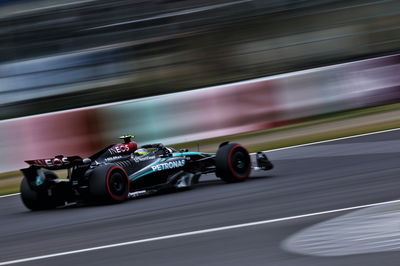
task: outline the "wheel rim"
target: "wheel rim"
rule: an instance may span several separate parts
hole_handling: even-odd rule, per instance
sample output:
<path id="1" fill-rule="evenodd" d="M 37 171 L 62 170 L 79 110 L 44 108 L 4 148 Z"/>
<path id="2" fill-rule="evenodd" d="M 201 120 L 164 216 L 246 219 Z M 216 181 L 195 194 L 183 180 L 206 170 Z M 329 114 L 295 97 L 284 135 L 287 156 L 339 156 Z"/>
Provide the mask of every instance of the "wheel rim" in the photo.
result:
<path id="1" fill-rule="evenodd" d="M 125 196 L 127 184 L 127 181 L 125 177 L 119 173 L 114 173 L 110 176 L 109 181 L 109 188 L 112 195 L 116 196 L 121 197 Z"/>
<path id="2" fill-rule="evenodd" d="M 233 169 L 238 175 L 242 176 L 247 174 L 249 169 L 250 161 L 248 155 L 240 151 L 236 151 L 238 152 L 233 153 L 232 158 L 232 165 Z"/>

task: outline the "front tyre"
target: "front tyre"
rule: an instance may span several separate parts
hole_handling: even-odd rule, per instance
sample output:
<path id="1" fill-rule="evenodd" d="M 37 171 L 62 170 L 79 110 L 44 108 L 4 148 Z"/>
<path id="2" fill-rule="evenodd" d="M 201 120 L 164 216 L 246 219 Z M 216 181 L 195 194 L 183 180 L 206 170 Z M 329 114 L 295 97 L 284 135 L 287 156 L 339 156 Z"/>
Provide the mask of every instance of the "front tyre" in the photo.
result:
<path id="1" fill-rule="evenodd" d="M 215 159 L 216 169 L 216 175 L 224 181 L 228 183 L 239 182 L 248 179 L 251 169 L 251 162 L 249 154 L 247 150 L 242 146 L 238 144 L 233 143 L 221 146 L 217 152 Z"/>
<path id="2" fill-rule="evenodd" d="M 128 177 L 124 169 L 118 166 L 114 165 L 104 165 L 96 168 L 91 174 L 89 178 L 89 192 L 91 197 L 95 202 L 106 203 L 118 203 L 123 201 L 127 199 L 129 191 L 129 184 Z"/>

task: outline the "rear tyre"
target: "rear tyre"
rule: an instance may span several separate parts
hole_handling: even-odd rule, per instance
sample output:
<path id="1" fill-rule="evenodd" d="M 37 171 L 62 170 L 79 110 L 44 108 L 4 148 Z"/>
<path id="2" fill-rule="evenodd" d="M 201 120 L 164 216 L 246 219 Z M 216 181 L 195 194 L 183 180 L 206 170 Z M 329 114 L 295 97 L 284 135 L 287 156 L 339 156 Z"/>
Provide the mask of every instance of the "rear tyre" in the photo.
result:
<path id="1" fill-rule="evenodd" d="M 97 168 L 92 172 L 89 178 L 89 192 L 91 197 L 93 201 L 101 203 L 118 203 L 123 201 L 127 199 L 129 191 L 129 184 L 127 175 L 123 168 L 115 165 L 104 165 Z"/>
<path id="2" fill-rule="evenodd" d="M 49 194 L 49 188 L 45 189 L 45 188 L 37 190 L 32 189 L 27 178 L 25 176 L 22 181 L 20 186 L 20 190 L 21 194 L 20 194 L 22 201 L 27 208 L 33 210 L 41 210 L 55 208 L 57 205 L 56 199 Z M 52 172 L 48 171 L 44 171 L 44 176 L 45 174 L 46 179 L 57 179 L 58 177 Z"/>
<path id="3" fill-rule="evenodd" d="M 249 177 L 251 169 L 251 162 L 249 154 L 247 150 L 242 146 L 238 144 L 233 143 L 221 146 L 217 152 L 215 160 L 216 166 L 216 175 L 224 181 L 228 183 L 239 182 L 246 180 Z"/>

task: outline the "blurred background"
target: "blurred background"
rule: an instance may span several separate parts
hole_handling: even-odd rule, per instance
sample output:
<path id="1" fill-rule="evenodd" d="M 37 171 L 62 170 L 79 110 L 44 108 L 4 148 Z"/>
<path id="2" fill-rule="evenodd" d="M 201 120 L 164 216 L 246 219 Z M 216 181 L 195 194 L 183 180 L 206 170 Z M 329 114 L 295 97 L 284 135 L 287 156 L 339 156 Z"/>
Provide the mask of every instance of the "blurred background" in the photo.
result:
<path id="1" fill-rule="evenodd" d="M 400 102 L 400 1 L 396 0 L 207 0 L 75 0 L 0 0 L 0 127 L 1 149 L 15 154 L 0 160 L 0 171 L 9 171 L 19 167 L 22 159 L 60 153 L 70 154 L 89 153 L 125 133 L 132 133 L 139 136 L 141 142 L 163 141 L 167 143 L 184 142 L 272 128 L 318 115 Z M 44 113 L 48 115 L 25 117 Z M 70 109 L 74 111 L 53 113 Z"/>

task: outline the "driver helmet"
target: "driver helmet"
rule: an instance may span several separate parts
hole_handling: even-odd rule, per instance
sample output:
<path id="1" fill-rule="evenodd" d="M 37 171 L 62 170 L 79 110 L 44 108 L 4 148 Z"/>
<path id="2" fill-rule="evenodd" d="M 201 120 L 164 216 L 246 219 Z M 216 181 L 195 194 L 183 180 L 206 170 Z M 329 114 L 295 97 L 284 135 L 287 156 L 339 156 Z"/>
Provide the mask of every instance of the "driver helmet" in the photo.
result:
<path id="1" fill-rule="evenodd" d="M 146 149 L 144 148 L 140 148 L 138 149 L 134 152 L 134 156 L 135 155 L 141 156 L 139 155 L 145 155 L 149 153 L 150 152 Z"/>

